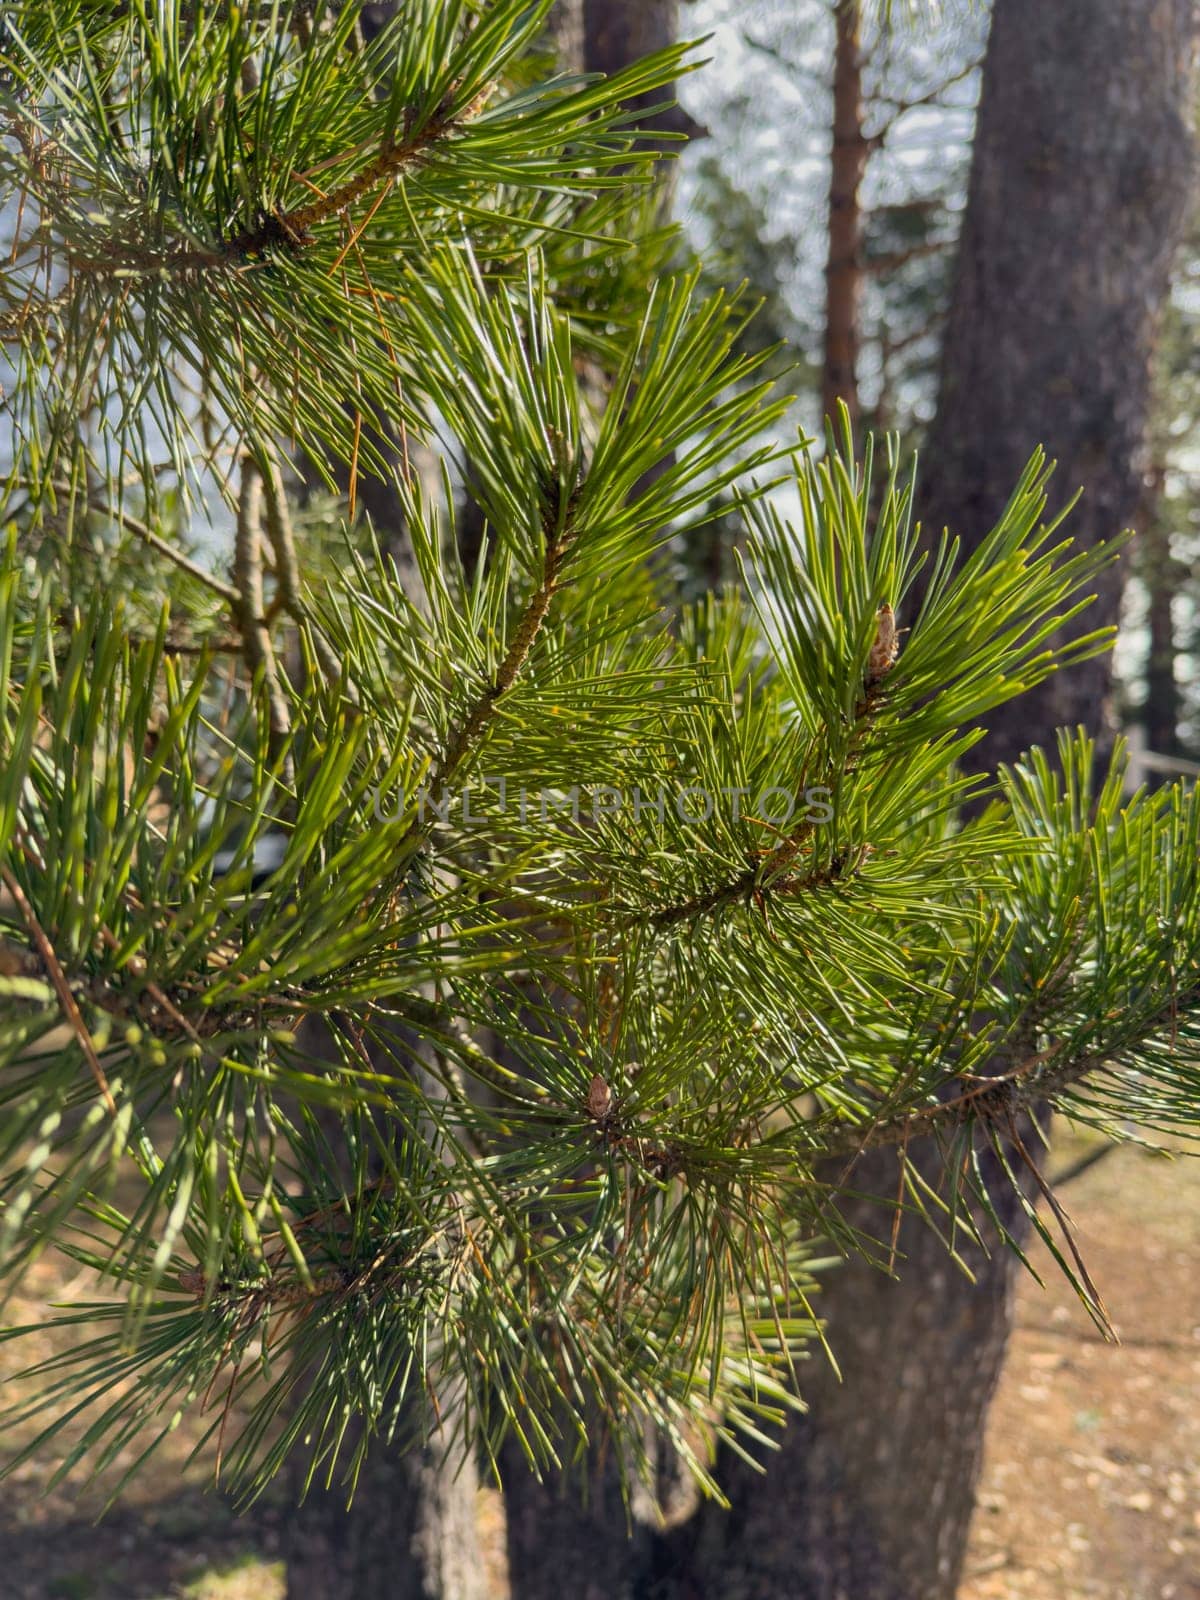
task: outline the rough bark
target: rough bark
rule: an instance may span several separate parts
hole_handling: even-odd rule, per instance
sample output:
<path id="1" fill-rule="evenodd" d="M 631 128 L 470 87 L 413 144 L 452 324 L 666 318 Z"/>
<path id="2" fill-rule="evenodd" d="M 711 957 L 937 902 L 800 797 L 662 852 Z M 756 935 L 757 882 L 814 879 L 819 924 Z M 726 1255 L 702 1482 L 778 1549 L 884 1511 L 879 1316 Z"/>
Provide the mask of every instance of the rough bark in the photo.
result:
<path id="1" fill-rule="evenodd" d="M 994 1240 L 990 1255 L 963 1251 L 976 1277 L 972 1285 L 934 1234 L 917 1219 L 906 1218 L 899 1233 L 896 1280 L 860 1261 L 847 1263 L 827 1278 L 820 1309 L 841 1369 L 841 1381 L 819 1353 L 804 1369 L 800 1389 L 809 1411 L 788 1425 L 778 1452 L 762 1455 L 765 1477 L 729 1457 L 718 1473 L 732 1504 L 728 1514 L 708 1503 L 691 1522 L 659 1543 L 655 1563 L 655 1600 L 910 1600 L 952 1600 L 961 1570 L 983 1440 L 982 1422 L 1000 1370 L 1010 1319 L 1013 1260 Z M 877 1150 L 859 1164 L 853 1184 L 867 1196 L 844 1207 L 849 1220 L 876 1238 L 890 1236 L 886 1200 L 897 1195 L 898 1152 Z M 909 1158 L 934 1185 L 941 1174 L 937 1151 L 913 1146 Z M 1004 1221 L 1022 1233 L 1019 1201 L 998 1188 Z"/>
<path id="2" fill-rule="evenodd" d="M 859 0 L 840 0 L 835 10 L 836 41 L 833 81 L 833 120 L 830 174 L 824 358 L 822 378 L 822 415 L 835 418 L 839 399 L 847 406 L 853 426 L 857 427 L 861 412 L 858 384 L 858 361 L 863 283 L 863 220 L 860 193 L 870 149 L 864 132 Z"/>
<path id="3" fill-rule="evenodd" d="M 469 1600 L 484 1600 L 485 1587 L 476 1531 L 476 1478 L 473 1462 L 456 1449 L 449 1453 L 434 1446 L 399 1456 L 380 1449 L 368 1461 L 350 1510 L 346 1509 L 344 1488 L 316 1489 L 289 1518 L 285 1533 L 289 1600 Z"/>
<path id="4" fill-rule="evenodd" d="M 946 332 L 938 410 L 924 454 L 921 513 L 935 529 L 949 524 L 971 546 L 995 522 L 1032 447 L 1040 441 L 1057 464 L 1050 510 L 1061 508 L 1081 487 L 1085 495 L 1069 520 L 1073 539 L 1085 546 L 1118 533 L 1137 513 L 1155 331 L 1192 186 L 1191 113 L 1197 31 L 1196 0 L 997 0 L 987 58 L 955 288 Z M 1008 760 L 1058 726 L 1082 723 L 1103 736 L 1107 732 L 1110 662 L 1101 658 L 1050 680 L 991 719 L 988 760 Z M 1095 625 L 1116 620 L 1124 573 L 1120 565 L 1106 573 L 1088 620 Z"/>

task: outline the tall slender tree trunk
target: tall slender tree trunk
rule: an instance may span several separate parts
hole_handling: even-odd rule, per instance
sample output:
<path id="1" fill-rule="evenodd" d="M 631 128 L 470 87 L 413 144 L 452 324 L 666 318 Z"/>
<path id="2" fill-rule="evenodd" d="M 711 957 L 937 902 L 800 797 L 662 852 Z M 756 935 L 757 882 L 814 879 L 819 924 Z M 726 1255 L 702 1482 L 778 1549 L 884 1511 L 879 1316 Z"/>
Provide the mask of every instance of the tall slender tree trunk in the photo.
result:
<path id="1" fill-rule="evenodd" d="M 833 79 L 833 119 L 830 173 L 825 335 L 822 381 L 822 411 L 824 416 L 835 417 L 839 399 L 846 405 L 853 425 L 858 426 L 861 413 L 858 383 L 861 307 L 864 282 L 863 251 L 863 224 L 860 192 L 870 149 L 864 133 L 860 29 L 861 15 L 860 0 L 838 0 L 835 10 L 835 53 Z"/>
<path id="2" fill-rule="evenodd" d="M 1177 675 L 1177 647 L 1172 604 L 1186 577 L 1186 570 L 1171 551 L 1171 530 L 1162 506 L 1167 471 L 1160 460 L 1147 477 L 1143 501 L 1144 528 L 1138 553 L 1138 572 L 1147 597 L 1146 631 L 1145 702 L 1141 718 L 1149 750 L 1170 756 L 1182 754 L 1179 733 L 1182 709 L 1180 686 Z"/>
<path id="3" fill-rule="evenodd" d="M 925 456 L 924 510 L 937 525 L 950 524 L 971 547 L 997 518 L 1033 446 L 1041 440 L 1061 463 L 1055 492 L 1060 505 L 1082 484 L 1088 496 L 1071 523 L 1075 537 L 1087 543 L 1117 531 L 1136 509 L 1153 335 L 1191 182 L 1190 117 L 1198 18 L 1190 0 L 996 0 L 955 294 L 946 339 L 939 409 Z M 898 1279 L 854 1261 L 829 1276 L 822 1299 L 843 1382 L 818 1358 L 804 1374 L 808 1414 L 789 1427 L 763 1478 L 731 1458 L 720 1465 L 733 1510 L 706 1505 L 684 1526 L 628 1553 L 636 1568 L 612 1592 L 661 1600 L 952 1600 L 961 1577 L 987 1412 L 1007 1341 L 1016 1259 L 1003 1248 L 971 1255 L 974 1282 L 953 1265 L 933 1232 L 906 1218 L 899 1234 Z M 987 755 L 1006 759 L 1065 720 L 1094 723 L 1108 689 L 1108 664 L 1099 662 L 1065 675 L 994 722 Z M 877 1151 L 859 1165 L 849 1219 L 877 1235 L 887 1229 L 887 1204 L 897 1191 L 897 1154 Z M 513 1600 L 541 1600 L 571 1534 L 558 1526 L 541 1570 L 530 1539 L 519 1552 Z M 1107 578 L 1094 613 L 1097 622 L 1115 620 L 1120 579 Z M 1000 1205 L 1003 1220 L 1019 1238 L 1026 1231 L 1019 1199 L 1009 1192 Z M 908 1155 L 935 1184 L 940 1157 L 917 1143 Z"/>

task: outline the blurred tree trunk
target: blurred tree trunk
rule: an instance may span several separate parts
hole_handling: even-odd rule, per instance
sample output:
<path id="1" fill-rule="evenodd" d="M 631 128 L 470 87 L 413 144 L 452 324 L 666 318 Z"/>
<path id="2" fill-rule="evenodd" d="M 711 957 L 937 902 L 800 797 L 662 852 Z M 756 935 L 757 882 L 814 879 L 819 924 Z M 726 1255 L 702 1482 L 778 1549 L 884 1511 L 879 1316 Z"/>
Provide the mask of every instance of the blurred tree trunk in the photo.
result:
<path id="1" fill-rule="evenodd" d="M 863 219 L 860 193 L 870 149 L 864 132 L 862 64 L 860 40 L 861 10 L 859 0 L 839 0 L 835 8 L 835 53 L 833 77 L 833 116 L 830 173 L 825 333 L 822 385 L 822 415 L 836 418 L 838 400 L 845 404 L 856 429 L 861 415 L 858 381 L 861 308 L 864 279 L 863 252 Z"/>
<path id="2" fill-rule="evenodd" d="M 582 18 L 583 69 L 612 76 L 633 62 L 676 43 L 679 37 L 680 0 L 572 0 Z M 695 137 L 704 131 L 679 104 L 664 103 L 662 92 L 630 99 L 630 108 L 638 113 L 638 131 L 649 144 L 656 132 Z"/>
<path id="3" fill-rule="evenodd" d="M 1183 753 L 1179 733 L 1182 711 L 1180 687 L 1177 672 L 1177 648 L 1172 603 L 1188 578 L 1186 569 L 1171 551 L 1171 529 L 1164 504 L 1166 469 L 1158 460 L 1146 480 L 1138 552 L 1138 572 L 1147 596 L 1146 634 L 1145 701 L 1141 716 L 1148 750 L 1172 757 Z"/>
<path id="4" fill-rule="evenodd" d="M 464 1459 L 460 1448 L 448 1452 L 434 1444 L 406 1454 L 390 1454 L 381 1448 L 369 1460 L 349 1511 L 342 1484 L 327 1490 L 316 1488 L 288 1521 L 285 1532 L 289 1600 L 483 1600 L 486 1592 L 476 1529 L 476 1476 L 472 1459 Z"/>
<path id="5" fill-rule="evenodd" d="M 971 547 L 997 518 L 1033 445 L 1041 442 L 1057 465 L 1050 510 L 1061 509 L 1081 487 L 1084 498 L 1071 515 L 1068 532 L 1082 546 L 1118 533 L 1138 512 L 1155 333 L 1193 184 L 1191 121 L 1197 27 L 1196 0 L 997 0 L 986 67 L 955 289 L 946 332 L 938 409 L 925 450 L 920 510 L 927 525 L 952 527 Z M 1057 726 L 1081 724 L 1109 736 L 1110 659 L 1106 656 L 1058 675 L 992 717 L 987 760 L 1011 760 L 1034 739 L 1045 741 Z M 1093 626 L 1117 621 L 1124 562 L 1106 573 L 1087 619 Z"/>

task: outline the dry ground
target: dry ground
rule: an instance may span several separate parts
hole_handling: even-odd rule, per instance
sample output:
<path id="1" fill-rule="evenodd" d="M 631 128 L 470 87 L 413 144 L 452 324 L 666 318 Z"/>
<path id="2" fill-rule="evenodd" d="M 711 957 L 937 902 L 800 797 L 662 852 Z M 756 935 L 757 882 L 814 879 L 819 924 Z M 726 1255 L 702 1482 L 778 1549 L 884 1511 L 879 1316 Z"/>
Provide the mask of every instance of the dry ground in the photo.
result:
<path id="1" fill-rule="evenodd" d="M 1027 1280 L 1019 1290 L 1016 1331 L 989 1426 L 983 1482 L 963 1600 L 1200 1600 L 1200 1161 L 1167 1161 L 1126 1148 L 1113 1154 L 1062 1190 L 1086 1260 L 1121 1337 L 1120 1347 L 1107 1346 L 1088 1324 L 1071 1290 L 1048 1262 L 1043 1269 L 1046 1290 Z"/>
<path id="2" fill-rule="evenodd" d="M 1045 1291 L 1029 1278 L 1020 1285 L 1015 1339 L 989 1429 L 985 1477 L 962 1600 L 1200 1600 L 1200 1161 L 1165 1161 L 1128 1148 L 1109 1156 L 1062 1191 L 1091 1269 L 1122 1337 L 1120 1348 L 1104 1345 L 1051 1263 L 1044 1263 Z M 279 1551 L 281 1511 L 275 1502 L 240 1520 L 204 1488 L 200 1471 L 181 1471 L 188 1441 L 182 1429 L 116 1510 L 96 1526 L 97 1494 L 49 1484 L 51 1462 L 30 1463 L 5 1485 L 0 1503 L 0 1600 L 280 1600 L 283 1590 Z M 37 1268 L 17 1309 L 18 1321 L 36 1321 L 46 1300 L 87 1298 L 88 1284 L 49 1259 Z M 0 1377 L 14 1370 L 21 1356 L 13 1345 L 0 1345 Z M 494 1501 L 484 1512 L 494 1555 L 499 1540 Z M 502 1574 L 493 1572 L 493 1593 L 503 1595 Z"/>

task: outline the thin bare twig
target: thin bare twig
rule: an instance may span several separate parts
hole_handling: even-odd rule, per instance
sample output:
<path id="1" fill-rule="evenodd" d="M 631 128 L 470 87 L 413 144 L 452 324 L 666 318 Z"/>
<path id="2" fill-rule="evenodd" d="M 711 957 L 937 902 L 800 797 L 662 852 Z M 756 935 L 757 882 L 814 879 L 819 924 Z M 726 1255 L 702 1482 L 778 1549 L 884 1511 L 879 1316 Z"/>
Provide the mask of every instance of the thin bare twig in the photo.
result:
<path id="1" fill-rule="evenodd" d="M 52 944 L 40 923 L 32 906 L 8 865 L 0 864 L 0 877 L 18 908 L 35 943 L 64 1013 L 89 1065 L 106 1108 L 114 1117 L 117 1113 L 117 1107 L 93 1041 Z"/>
<path id="2" fill-rule="evenodd" d="M 258 463 L 248 455 L 243 458 L 241 487 L 235 534 L 234 572 L 236 583 L 235 597 L 231 603 L 235 622 L 242 639 L 245 660 L 252 674 L 261 671 L 267 692 L 272 754 L 277 755 L 285 748 L 291 732 L 289 709 L 282 688 L 280 672 L 265 614 L 262 571 L 262 535 L 263 473 Z M 283 768 L 284 781 L 291 786 L 294 775 L 290 753 L 285 758 Z"/>
<path id="3" fill-rule="evenodd" d="M 233 587 L 189 558 L 186 554 L 155 533 L 143 521 L 121 508 L 115 507 L 93 496 L 88 496 L 86 502 L 88 510 L 110 518 L 139 540 L 162 555 L 203 584 L 232 606 L 238 600 L 238 591 Z M 72 486 L 62 481 L 54 481 L 51 486 L 57 494 L 72 495 L 77 492 Z"/>
<path id="4" fill-rule="evenodd" d="M 268 621 L 280 609 L 306 630 L 321 668 L 330 680 L 339 683 L 345 696 L 355 705 L 359 705 L 359 696 L 354 686 L 345 680 L 343 665 L 323 631 L 307 611 L 300 593 L 300 570 L 286 494 L 278 461 L 272 456 L 263 477 L 266 533 L 271 544 L 275 570 L 276 593 L 265 615 Z"/>
<path id="5" fill-rule="evenodd" d="M 943 105 L 940 98 L 947 90 L 968 78 L 979 69 L 982 63 L 980 58 L 972 58 L 964 67 L 930 88 L 924 93 L 910 99 L 899 99 L 877 92 L 870 97 L 873 104 L 886 105 L 891 109 L 882 126 L 869 136 L 873 143 L 882 144 L 896 122 L 913 110 L 927 108 L 950 110 L 963 108 Z"/>

